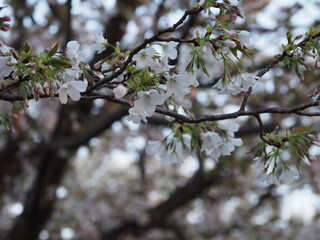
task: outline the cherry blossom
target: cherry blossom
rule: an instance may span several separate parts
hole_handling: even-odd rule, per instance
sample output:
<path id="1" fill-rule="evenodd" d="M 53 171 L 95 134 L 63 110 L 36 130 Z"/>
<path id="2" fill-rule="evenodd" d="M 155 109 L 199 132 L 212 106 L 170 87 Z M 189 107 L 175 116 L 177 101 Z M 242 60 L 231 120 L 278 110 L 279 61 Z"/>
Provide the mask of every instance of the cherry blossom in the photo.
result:
<path id="1" fill-rule="evenodd" d="M 252 34 L 247 31 L 243 30 L 242 30 L 237 34 L 238 36 L 238 38 L 242 47 L 244 46 L 242 45 L 249 45 L 250 43 L 250 39 L 252 35 Z"/>
<path id="2" fill-rule="evenodd" d="M 167 91 L 166 93 L 168 97 L 173 97 L 173 98 L 178 104 L 182 104 L 184 96 L 190 92 L 190 88 L 184 86 L 179 82 L 177 78 L 172 77 L 167 81 L 166 85 Z"/>
<path id="3" fill-rule="evenodd" d="M 240 93 L 240 92 L 244 92 L 248 91 L 249 88 L 254 86 L 258 78 L 256 75 L 248 73 L 243 73 L 241 74 L 236 76 L 235 80 L 224 85 L 222 79 L 219 80 L 213 87 L 213 88 L 218 90 L 219 92 L 219 94 L 226 94 L 231 93 L 232 95 L 236 95 Z"/>
<path id="4" fill-rule="evenodd" d="M 63 83 L 57 92 L 59 94 L 59 98 L 62 104 L 66 104 L 68 99 L 68 94 L 72 100 L 76 101 L 80 100 L 81 96 L 80 92 L 85 92 L 87 88 L 87 82 L 85 81 L 79 81 L 73 80 L 71 81 L 70 81 Z"/>
<path id="5" fill-rule="evenodd" d="M 175 42 L 170 42 L 168 43 L 162 44 L 163 55 L 171 59 L 176 59 L 177 57 L 177 53 L 176 46 L 179 44 Z"/>
<path id="6" fill-rule="evenodd" d="M 238 75 L 235 81 L 236 84 L 241 87 L 242 91 L 248 91 L 249 88 L 254 86 L 258 78 L 256 75 L 248 73 L 243 73 L 239 75 Z"/>
<path id="7" fill-rule="evenodd" d="M 229 93 L 233 95 L 237 95 L 238 94 L 242 91 L 241 87 L 238 86 L 232 83 L 230 83 L 223 85 L 223 82 L 221 78 L 212 88 L 217 89 L 219 94 L 229 94 Z"/>
<path id="8" fill-rule="evenodd" d="M 184 96 L 190 92 L 190 86 L 195 86 L 195 87 L 199 85 L 199 83 L 196 78 L 192 75 L 185 72 L 180 72 L 179 74 L 175 75 L 170 78 L 169 79 L 166 84 L 167 91 L 166 93 L 168 97 L 172 97 L 174 101 L 180 105 L 183 101 Z"/>
<path id="9" fill-rule="evenodd" d="M 267 184 L 272 184 L 279 185 L 280 183 L 279 179 L 278 178 L 275 174 L 271 173 L 272 174 L 266 174 L 265 172 L 261 172 L 257 175 L 256 179 L 261 182 L 263 182 Z"/>
<path id="10" fill-rule="evenodd" d="M 279 178 L 279 179 L 282 183 L 289 184 L 290 184 L 296 180 L 300 175 L 296 167 L 291 165 L 287 168 L 284 168 Z"/>
<path id="11" fill-rule="evenodd" d="M 96 34 L 95 37 L 95 42 L 92 47 L 92 50 L 97 51 L 97 53 L 101 53 L 105 50 L 108 45 L 108 41 L 104 38 L 102 34 Z"/>
<path id="12" fill-rule="evenodd" d="M 251 165 L 251 169 L 252 167 L 258 175 L 261 172 L 265 172 L 265 168 L 266 168 L 265 164 L 261 161 L 260 160 L 259 158 L 255 158 L 252 160 L 256 161 Z"/>
<path id="13" fill-rule="evenodd" d="M 214 132 L 206 132 L 203 137 L 203 141 L 201 151 L 205 152 L 207 156 L 213 158 L 217 162 L 221 155 L 222 156 L 228 155 L 236 149 L 234 148 L 242 145 L 242 140 L 238 138 L 229 138 L 228 140 L 224 140 L 218 133 Z"/>
<path id="14" fill-rule="evenodd" d="M 133 60 L 136 61 L 136 67 L 140 69 L 145 69 L 143 68 L 149 67 L 152 69 L 156 68 L 157 66 L 156 62 L 152 59 L 156 54 L 157 53 L 155 49 L 151 47 L 143 49 L 133 57 Z"/>
<path id="15" fill-rule="evenodd" d="M 120 84 L 120 85 L 113 89 L 113 93 L 114 93 L 116 98 L 121 98 L 126 95 L 126 94 L 128 90 L 124 85 Z"/>
<path id="16" fill-rule="evenodd" d="M 182 136 L 182 140 L 178 140 L 172 135 L 167 136 L 164 141 L 150 141 L 148 142 L 147 153 L 150 155 L 158 154 L 161 159 L 165 159 L 174 162 L 180 162 L 187 158 L 188 156 L 192 155 L 191 148 L 191 136 L 188 134 L 183 134 Z"/>
<path id="17" fill-rule="evenodd" d="M 219 128 L 227 131 L 229 135 L 233 137 L 234 136 L 234 132 L 237 132 L 239 130 L 240 126 L 237 122 L 238 121 L 231 119 L 227 119 L 229 120 L 226 120 L 218 122 L 218 126 Z"/>
<path id="18" fill-rule="evenodd" d="M 81 57 L 80 52 L 79 54 L 80 45 L 78 41 L 72 40 L 74 41 L 70 41 L 67 43 L 66 54 L 69 59 L 70 59 L 72 66 L 72 68 L 78 69 L 79 67 L 80 62 L 82 58 Z"/>
<path id="19" fill-rule="evenodd" d="M 172 66 L 168 65 L 168 58 L 164 57 L 161 57 L 156 63 L 156 67 L 154 69 L 156 74 L 160 74 L 159 73 L 166 75 L 166 74 L 170 69 L 174 67 L 175 66 Z"/>
<path id="20" fill-rule="evenodd" d="M 144 122 L 148 122 L 147 121 L 146 117 L 151 116 L 155 111 L 157 105 L 162 105 L 165 101 L 167 97 L 166 94 L 162 93 L 161 94 L 157 92 L 158 91 L 152 89 L 151 91 L 145 92 L 141 91 L 137 93 L 139 98 L 134 102 L 134 106 L 128 110 L 130 115 L 129 114 L 128 120 L 129 120 L 137 124 L 141 122 L 142 119 Z"/>
<path id="21" fill-rule="evenodd" d="M 69 69 L 65 69 L 65 70 L 62 74 L 63 82 L 67 82 L 69 81 L 76 80 L 80 77 L 79 76 L 82 72 L 82 71 L 78 69 L 74 69 L 73 68 Z"/>

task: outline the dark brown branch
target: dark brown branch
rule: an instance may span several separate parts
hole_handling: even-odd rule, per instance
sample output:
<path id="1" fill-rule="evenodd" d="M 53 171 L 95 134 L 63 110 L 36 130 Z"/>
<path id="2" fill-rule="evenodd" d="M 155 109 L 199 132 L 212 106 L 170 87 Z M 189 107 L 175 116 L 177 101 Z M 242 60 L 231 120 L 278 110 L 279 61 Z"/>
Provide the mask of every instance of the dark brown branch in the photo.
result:
<path id="1" fill-rule="evenodd" d="M 280 114 L 295 114 L 303 116 L 310 116 L 311 113 L 302 113 L 302 111 L 307 109 L 311 107 L 319 106 L 319 102 L 313 102 L 298 106 L 285 108 L 277 107 L 265 108 L 261 108 L 254 110 L 248 111 L 244 110 L 242 111 L 240 110 L 232 113 L 216 115 L 207 115 L 199 117 L 191 117 L 184 115 L 178 113 L 161 107 L 156 107 L 156 112 L 164 115 L 173 117 L 173 118 L 182 122 L 191 123 L 198 123 L 208 121 L 216 121 L 236 118 L 242 116 L 254 116 L 257 114 L 267 113 Z M 111 95 L 106 95 L 95 93 L 91 95 L 82 95 L 83 100 L 105 99 L 111 102 L 117 103 L 122 105 L 132 107 L 129 101 L 125 99 L 118 99 Z M 19 101 L 24 100 L 24 96 L 7 93 L 0 93 L 0 100 L 13 101 Z M 26 95 L 27 99 L 32 99 L 35 97 L 31 94 Z M 48 98 L 49 96 L 45 95 L 41 95 L 40 98 Z M 311 116 L 318 116 L 318 112 Z"/>
<path id="2" fill-rule="evenodd" d="M 88 88 L 87 92 L 91 92 L 99 87 L 117 77 L 125 71 L 127 67 L 131 62 L 134 55 L 136 54 L 144 48 L 149 44 L 155 41 L 157 41 L 158 37 L 162 35 L 167 33 L 174 32 L 186 19 L 189 15 L 193 15 L 198 13 L 202 11 L 204 9 L 202 8 L 196 8 L 192 9 L 186 10 L 182 17 L 171 27 L 168 28 L 160 31 L 150 38 L 143 40 L 145 41 L 141 44 L 131 52 L 127 59 L 120 68 L 120 69 L 112 74 L 108 77 L 93 85 Z"/>

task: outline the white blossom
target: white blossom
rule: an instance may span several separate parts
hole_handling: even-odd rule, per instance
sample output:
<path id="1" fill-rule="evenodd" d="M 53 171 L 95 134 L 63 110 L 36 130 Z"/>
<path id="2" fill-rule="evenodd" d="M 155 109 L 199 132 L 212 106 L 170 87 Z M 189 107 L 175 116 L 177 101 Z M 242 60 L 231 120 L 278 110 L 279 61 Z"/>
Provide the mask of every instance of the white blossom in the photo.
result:
<path id="1" fill-rule="evenodd" d="M 289 165 L 284 165 L 284 163 L 278 158 L 272 158 L 270 159 L 266 162 L 261 161 L 259 158 L 254 158 L 256 159 L 252 159 L 256 162 L 250 166 L 255 170 L 257 180 L 269 184 L 278 184 L 282 183 L 286 184 L 290 184 L 294 181 L 300 176 L 299 172 L 296 167 L 297 166 Z"/>
<path id="2" fill-rule="evenodd" d="M 230 83 L 223 85 L 222 79 L 221 79 L 211 88 L 217 89 L 219 94 L 229 94 L 229 93 L 233 95 L 237 95 L 238 94 L 242 91 L 241 87 L 237 86 L 236 84 Z"/>
<path id="3" fill-rule="evenodd" d="M 246 92 L 251 87 L 253 87 L 256 82 L 258 78 L 256 75 L 248 73 L 243 73 L 239 75 L 238 75 L 235 81 L 235 85 L 236 84 L 241 87 L 242 91 Z"/>
<path id="4" fill-rule="evenodd" d="M 211 152 L 212 153 L 214 154 L 213 158 L 215 159 L 219 158 L 222 153 L 221 151 L 221 147 L 224 143 L 223 139 L 215 132 L 208 132 L 204 134 L 202 146 L 201 151 L 205 151 L 205 152 L 207 156 L 211 156 Z"/>
<path id="5" fill-rule="evenodd" d="M 166 85 L 167 91 L 166 93 L 168 97 L 172 96 L 176 100 L 178 104 L 182 104 L 184 96 L 190 92 L 190 88 L 189 88 L 182 85 L 181 84 L 179 80 L 173 77 L 172 77 L 167 81 Z"/>
<path id="6" fill-rule="evenodd" d="M 224 85 L 223 84 L 222 79 L 219 80 L 213 87 L 213 88 L 218 90 L 219 94 L 226 94 L 231 93 L 232 95 L 236 95 L 240 93 L 240 92 L 244 92 L 248 91 L 249 88 L 254 86 L 258 78 L 256 75 L 248 73 L 243 73 L 241 74 L 236 76 L 233 82 L 230 82 Z"/>
<path id="7" fill-rule="evenodd" d="M 170 42 L 168 43 L 162 44 L 163 55 L 171 59 L 176 59 L 177 57 L 177 53 L 176 46 L 179 44 L 175 42 Z"/>
<path id="8" fill-rule="evenodd" d="M 143 68 L 149 67 L 152 69 L 156 68 L 157 67 L 156 62 L 152 59 L 156 54 L 157 53 L 155 49 L 151 47 L 145 49 L 143 49 L 135 55 L 134 54 L 133 60 L 136 61 L 136 67 L 140 69 L 145 69 Z"/>
<path id="9" fill-rule="evenodd" d="M 250 43 L 250 39 L 252 35 L 252 34 L 247 31 L 243 30 L 242 30 L 237 34 L 238 36 L 238 38 L 242 47 L 244 46 L 242 45 L 249 45 Z"/>
<path id="10" fill-rule="evenodd" d="M 175 139 L 173 135 L 166 137 L 165 141 L 149 141 L 147 147 L 146 152 L 151 155 L 158 154 L 161 159 L 164 159 L 175 162 L 180 162 L 187 158 L 190 155 L 192 155 L 191 148 L 191 136 L 188 134 L 183 134 L 182 137 L 182 141 L 176 138 Z"/>
<path id="11" fill-rule="evenodd" d="M 157 73 L 163 73 L 168 72 L 171 68 L 175 67 L 173 66 L 168 65 L 168 58 L 166 57 L 161 57 L 156 63 L 156 67 L 154 68 L 155 72 L 155 73 L 159 74 Z"/>
<path id="12" fill-rule="evenodd" d="M 272 174 L 267 174 L 263 172 L 261 172 L 256 176 L 258 177 L 256 177 L 258 181 L 263 182 L 267 184 L 272 184 L 279 185 L 280 183 L 277 176 L 275 174 L 271 173 Z"/>
<path id="13" fill-rule="evenodd" d="M 300 176 L 300 175 L 296 167 L 291 165 L 287 168 L 289 169 L 284 168 L 279 178 L 279 180 L 283 183 L 287 184 L 291 184 L 294 180 Z"/>
<path id="14" fill-rule="evenodd" d="M 237 120 L 231 119 L 226 119 L 228 120 L 219 121 L 218 123 L 218 127 L 221 129 L 226 130 L 229 134 L 229 135 L 233 136 L 235 131 L 236 133 L 239 130 L 240 126 L 236 121 Z"/>
<path id="15" fill-rule="evenodd" d="M 126 95 L 126 94 L 128 90 L 124 85 L 120 84 L 120 85 L 113 89 L 113 93 L 114 93 L 116 98 L 121 98 Z"/>
<path id="16" fill-rule="evenodd" d="M 80 100 L 81 96 L 80 92 L 85 92 L 87 88 L 87 82 L 85 81 L 79 81 L 74 80 L 70 81 L 63 83 L 57 92 L 59 94 L 59 98 L 62 104 L 66 104 L 68 99 L 68 97 L 69 95 L 72 100 L 76 101 Z"/>
<path id="17" fill-rule="evenodd" d="M 195 76 L 184 71 L 176 75 L 176 77 L 182 86 L 187 87 L 192 86 L 196 87 L 199 86 L 199 82 L 197 80 Z"/>
<path id="18" fill-rule="evenodd" d="M 104 38 L 102 34 L 96 34 L 95 37 L 95 42 L 92 47 L 92 50 L 97 51 L 97 53 L 101 53 L 105 50 L 108 45 L 108 41 Z"/>
<path id="19" fill-rule="evenodd" d="M 203 141 L 202 145 L 201 150 L 205 152 L 207 156 L 213 158 L 217 162 L 221 155 L 222 156 L 230 155 L 235 149 L 236 145 L 237 147 L 242 145 L 242 140 L 238 138 L 229 138 L 228 140 L 224 140 L 218 133 L 214 132 L 206 132 L 203 137 Z"/>
<path id="20" fill-rule="evenodd" d="M 80 69 L 76 69 L 72 68 L 70 69 L 65 69 L 63 73 L 62 74 L 63 81 L 66 82 L 70 81 L 77 80 L 82 72 Z"/>
<path id="21" fill-rule="evenodd" d="M 165 101 L 167 97 L 166 94 L 162 93 L 161 94 L 157 92 L 158 91 L 152 89 L 151 91 L 145 92 L 141 91 L 137 93 L 139 98 L 134 102 L 134 106 L 128 110 L 130 115 L 129 114 L 128 120 L 129 120 L 137 124 L 141 122 L 142 119 L 144 122 L 148 122 L 147 121 L 146 117 L 148 117 L 152 115 L 155 111 L 157 105 L 162 105 Z"/>
<path id="22" fill-rule="evenodd" d="M 169 97 L 171 96 L 176 103 L 180 105 L 183 101 L 184 96 L 190 92 L 190 86 L 195 86 L 195 87 L 199 85 L 199 83 L 196 78 L 192 75 L 185 72 L 180 72 L 179 74 L 175 75 L 170 78 L 169 79 L 166 84 L 167 92 L 167 96 Z"/>
<path id="23" fill-rule="evenodd" d="M 255 161 L 254 164 L 251 165 L 251 168 L 253 168 L 257 174 L 261 173 L 262 171 L 263 173 L 266 167 L 265 165 L 262 161 L 261 162 L 259 158 L 254 158 L 253 160 Z"/>
<path id="24" fill-rule="evenodd" d="M 80 62 L 82 58 L 81 57 L 79 50 L 80 49 L 80 45 L 78 41 L 72 40 L 74 41 L 70 41 L 67 43 L 66 54 L 67 56 L 71 62 L 72 66 L 72 68 L 74 68 L 78 69 L 79 67 Z"/>
<path id="25" fill-rule="evenodd" d="M 221 155 L 227 156 L 231 154 L 235 149 L 235 147 L 238 147 L 242 145 L 243 143 L 242 139 L 238 138 L 229 138 L 227 142 L 225 142 L 225 143 L 222 147 L 222 152 L 223 154 Z"/>

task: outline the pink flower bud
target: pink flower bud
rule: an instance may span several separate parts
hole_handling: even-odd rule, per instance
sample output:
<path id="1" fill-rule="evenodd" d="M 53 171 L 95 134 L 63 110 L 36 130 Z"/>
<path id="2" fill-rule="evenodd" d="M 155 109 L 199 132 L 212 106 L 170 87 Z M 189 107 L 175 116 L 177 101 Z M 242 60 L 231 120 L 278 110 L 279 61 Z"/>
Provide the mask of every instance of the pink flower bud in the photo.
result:
<path id="1" fill-rule="evenodd" d="M 314 162 L 318 160 L 313 156 L 307 156 L 308 159 L 310 163 L 313 163 Z"/>
<path id="2" fill-rule="evenodd" d="M 30 67 L 35 67 L 36 65 L 36 63 L 32 62 L 28 62 L 30 63 L 25 64 L 25 66 Z"/>
<path id="3" fill-rule="evenodd" d="M 101 67 L 102 63 L 102 61 L 98 61 L 98 62 L 94 64 L 94 68 L 97 69 Z"/>
<path id="4" fill-rule="evenodd" d="M 229 37 L 234 38 L 237 36 L 236 32 L 226 29 L 224 29 L 224 31 Z"/>
<path id="5" fill-rule="evenodd" d="M 43 85 L 43 88 L 46 88 L 44 89 L 48 88 L 49 90 L 50 86 L 49 82 L 45 82 Z"/>
<path id="6" fill-rule="evenodd" d="M 3 16 L 5 17 L 0 17 L 0 21 L 11 21 L 11 18 L 8 16 Z"/>
<path id="7" fill-rule="evenodd" d="M 1 29 L 6 32 L 10 30 L 10 26 L 2 28 Z"/>
<path id="8" fill-rule="evenodd" d="M 34 86 L 36 90 L 40 89 L 40 87 L 41 87 L 39 83 L 35 82 L 37 83 L 34 83 Z"/>

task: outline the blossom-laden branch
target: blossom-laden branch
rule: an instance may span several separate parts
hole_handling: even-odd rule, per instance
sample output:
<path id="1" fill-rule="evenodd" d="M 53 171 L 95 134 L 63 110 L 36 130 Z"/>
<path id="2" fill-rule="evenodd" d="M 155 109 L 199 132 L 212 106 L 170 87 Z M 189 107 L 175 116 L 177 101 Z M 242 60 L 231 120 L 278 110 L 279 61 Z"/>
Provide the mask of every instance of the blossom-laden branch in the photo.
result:
<path id="1" fill-rule="evenodd" d="M 96 35 L 96 42 L 93 46 L 94 50 L 101 54 L 108 46 L 114 49 L 113 53 L 107 58 L 96 63 L 95 68 L 101 70 L 94 70 L 87 64 L 83 62 L 80 53 L 80 44 L 76 41 L 70 41 L 64 51 L 59 51 L 58 44 L 38 56 L 32 53 L 31 49 L 26 43 L 24 51 L 19 53 L 4 44 L 0 43 L 0 82 L 2 86 L 0 90 L 0 100 L 11 101 L 25 101 L 32 99 L 48 98 L 52 99 L 59 97 L 62 104 L 67 104 L 69 96 L 74 102 L 83 99 L 91 100 L 100 98 L 130 107 L 128 119 L 135 123 L 145 122 L 155 112 L 171 117 L 175 120 L 172 129 L 172 133 L 161 142 L 154 142 L 150 152 L 159 152 L 162 157 L 177 159 L 187 155 L 193 155 L 197 152 L 216 161 L 223 156 L 230 155 L 236 148 L 242 144 L 242 140 L 234 137 L 235 133 L 240 127 L 234 120 L 225 125 L 218 121 L 235 119 L 241 116 L 252 116 L 257 119 L 260 127 L 260 137 L 263 142 L 253 155 L 262 156 L 261 149 L 265 152 L 266 145 L 276 147 L 272 154 L 267 154 L 264 161 L 266 169 L 273 168 L 270 173 L 275 174 L 275 167 L 270 167 L 270 161 L 282 150 L 286 150 L 285 144 L 289 143 L 295 147 L 301 145 L 291 141 L 293 134 L 283 137 L 265 134 L 260 114 L 264 113 L 279 114 L 292 114 L 308 116 L 319 116 L 318 112 L 303 112 L 309 108 L 320 105 L 318 101 L 293 107 L 284 107 L 260 108 L 252 110 L 246 110 L 248 99 L 257 80 L 281 62 L 290 67 L 294 67 L 298 76 L 302 77 L 297 64 L 304 65 L 302 54 L 307 55 L 312 51 L 318 51 L 318 44 L 317 40 L 320 36 L 320 32 L 310 31 L 304 40 L 299 43 L 294 43 L 303 36 L 292 39 L 292 34 L 287 34 L 288 44 L 283 46 L 283 52 L 265 68 L 255 74 L 241 72 L 233 57 L 238 59 L 238 52 L 249 56 L 248 45 L 251 34 L 246 31 L 232 30 L 229 25 L 234 22 L 237 17 L 242 17 L 239 9 L 228 2 L 218 3 L 214 1 L 201 1 L 197 7 L 185 11 L 183 15 L 173 26 L 158 32 L 150 38 L 146 39 L 138 46 L 130 52 L 123 53 L 118 45 L 113 46 L 101 35 Z M 210 76 L 204 55 L 209 52 L 212 59 L 223 65 L 223 71 L 222 78 L 214 84 L 213 88 L 217 90 L 219 94 L 228 94 L 237 95 L 244 92 L 244 96 L 238 111 L 226 114 L 210 115 L 195 117 L 186 110 L 186 114 L 181 114 L 176 111 L 183 103 L 184 97 L 191 91 L 191 87 L 198 87 L 199 83 L 195 75 L 199 71 L 206 75 Z M 186 39 L 164 36 L 175 31 L 185 22 L 188 16 L 198 14 L 203 11 L 216 23 L 212 26 L 208 26 L 203 37 L 198 31 L 193 39 Z M 185 67 L 169 65 L 170 59 L 176 59 L 178 54 L 176 48 L 178 43 L 192 45 L 189 62 Z M 210 7 L 220 8 L 220 14 L 229 14 L 229 20 L 221 22 L 210 11 Z M 305 141 L 309 144 L 317 143 L 308 135 L 310 129 L 295 134 L 307 137 Z M 300 157 L 311 159 L 307 151 L 296 151 Z M 236 72 L 237 76 L 232 80 L 230 72 Z M 152 44 L 161 46 L 161 51 L 154 48 Z M 106 93 L 108 88 L 113 90 L 113 95 Z"/>

